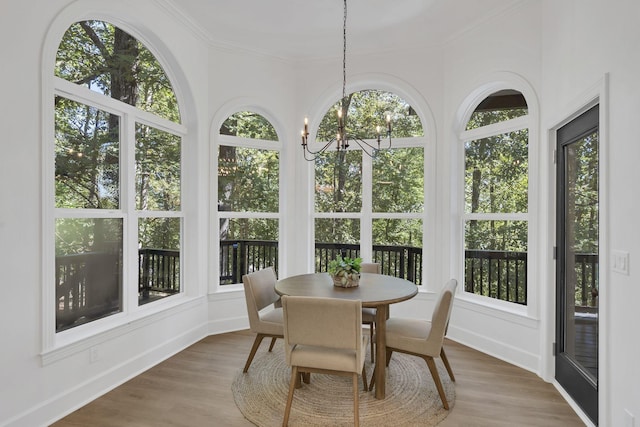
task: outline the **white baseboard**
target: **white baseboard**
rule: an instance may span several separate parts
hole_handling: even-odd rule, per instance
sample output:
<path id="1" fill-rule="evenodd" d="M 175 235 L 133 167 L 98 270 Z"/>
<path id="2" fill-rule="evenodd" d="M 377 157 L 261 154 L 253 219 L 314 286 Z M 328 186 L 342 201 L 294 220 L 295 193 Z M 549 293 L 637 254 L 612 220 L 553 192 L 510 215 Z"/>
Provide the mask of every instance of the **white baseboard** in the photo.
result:
<path id="1" fill-rule="evenodd" d="M 0 425 L 4 427 L 47 426 L 108 392 L 145 371 L 188 347 L 208 335 L 205 325 L 201 325 L 183 333 L 161 344 L 142 353 L 131 359 L 82 382 L 75 387 L 45 401 L 23 413 L 16 416 Z"/>

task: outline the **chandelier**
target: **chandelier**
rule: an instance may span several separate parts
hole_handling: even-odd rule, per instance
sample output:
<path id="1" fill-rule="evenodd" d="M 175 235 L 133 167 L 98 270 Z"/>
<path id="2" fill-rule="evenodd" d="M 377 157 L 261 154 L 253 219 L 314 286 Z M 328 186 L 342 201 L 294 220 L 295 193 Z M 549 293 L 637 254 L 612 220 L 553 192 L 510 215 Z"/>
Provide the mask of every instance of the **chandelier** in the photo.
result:
<path id="1" fill-rule="evenodd" d="M 381 148 L 381 143 L 384 139 L 388 139 L 388 147 L 386 143 L 384 148 L 391 148 L 391 133 L 392 129 L 391 116 L 390 112 L 385 112 L 385 123 L 383 130 L 380 125 L 376 127 L 376 135 L 377 145 L 373 145 L 363 139 L 349 135 L 346 126 L 347 110 L 349 105 L 349 101 L 346 95 L 346 53 L 347 45 L 346 36 L 347 14 L 347 0 L 344 0 L 343 31 L 343 63 L 342 72 L 343 76 L 342 89 L 342 95 L 337 114 L 337 129 L 334 134 L 335 136 L 321 148 L 316 151 L 310 149 L 308 143 L 308 117 L 304 118 L 304 127 L 301 133 L 303 151 L 305 160 L 310 161 L 314 161 L 318 156 L 326 151 L 330 145 L 335 142 L 337 151 L 346 151 L 350 142 L 355 142 L 365 154 L 373 158 Z"/>

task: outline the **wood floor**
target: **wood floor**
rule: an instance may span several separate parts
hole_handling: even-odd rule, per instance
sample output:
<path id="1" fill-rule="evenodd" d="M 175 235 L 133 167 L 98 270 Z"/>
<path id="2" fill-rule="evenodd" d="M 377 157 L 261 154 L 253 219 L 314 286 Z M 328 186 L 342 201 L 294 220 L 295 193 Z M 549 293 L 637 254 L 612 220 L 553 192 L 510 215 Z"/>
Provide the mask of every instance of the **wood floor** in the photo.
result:
<path id="1" fill-rule="evenodd" d="M 208 337 L 124 384 L 54 424 L 55 427 L 113 427 L 204 426 L 252 426 L 236 408 L 231 391 L 232 379 L 242 368 L 254 338 L 247 330 Z M 585 426 L 553 386 L 531 373 L 456 343 L 446 340 L 445 348 L 456 377 L 456 400 L 450 414 L 439 426 L 446 427 L 489 426 L 493 427 L 536 426 Z M 259 351 L 266 351 L 269 344 L 265 340 Z"/>

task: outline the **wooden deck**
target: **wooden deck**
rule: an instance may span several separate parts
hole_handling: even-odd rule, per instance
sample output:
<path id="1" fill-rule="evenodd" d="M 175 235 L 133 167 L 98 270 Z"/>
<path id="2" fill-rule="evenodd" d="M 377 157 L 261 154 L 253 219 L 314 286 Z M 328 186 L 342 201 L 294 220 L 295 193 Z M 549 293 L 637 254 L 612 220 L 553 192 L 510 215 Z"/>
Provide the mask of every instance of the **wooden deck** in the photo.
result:
<path id="1" fill-rule="evenodd" d="M 245 419 L 235 405 L 231 390 L 232 379 L 242 368 L 254 338 L 247 330 L 207 337 L 52 425 L 56 427 L 114 427 L 203 426 L 248 427 L 254 425 Z M 456 400 L 450 414 L 439 426 L 445 427 L 512 427 L 585 426 L 580 419 L 551 384 L 546 383 L 534 374 L 459 344 L 447 340 L 445 344 L 446 351 L 456 377 Z M 259 351 L 266 351 L 267 345 L 263 344 Z"/>

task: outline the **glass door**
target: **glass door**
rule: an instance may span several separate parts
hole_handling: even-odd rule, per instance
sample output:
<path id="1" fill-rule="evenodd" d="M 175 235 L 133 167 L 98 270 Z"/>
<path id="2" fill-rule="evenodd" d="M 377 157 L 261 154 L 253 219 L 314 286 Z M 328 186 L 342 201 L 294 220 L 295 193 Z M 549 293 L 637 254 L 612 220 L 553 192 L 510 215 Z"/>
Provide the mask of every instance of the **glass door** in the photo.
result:
<path id="1" fill-rule="evenodd" d="M 598 418 L 598 303 L 599 205 L 598 106 L 595 106 L 558 130 L 557 135 L 557 233 L 556 314 L 556 379 L 597 426 Z"/>

